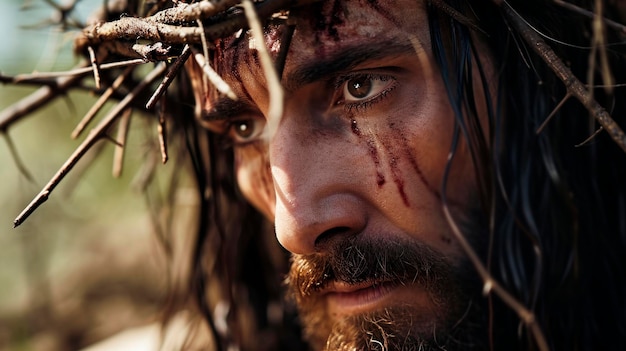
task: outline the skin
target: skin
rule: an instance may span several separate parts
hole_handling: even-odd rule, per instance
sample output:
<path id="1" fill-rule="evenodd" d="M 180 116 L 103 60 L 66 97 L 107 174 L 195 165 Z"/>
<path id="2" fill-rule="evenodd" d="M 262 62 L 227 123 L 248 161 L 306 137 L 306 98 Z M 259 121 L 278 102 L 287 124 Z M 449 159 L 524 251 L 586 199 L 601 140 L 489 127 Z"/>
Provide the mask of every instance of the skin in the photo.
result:
<path id="1" fill-rule="evenodd" d="M 433 60 L 424 5 L 413 1 L 384 2 L 371 7 L 358 1 L 324 4 L 321 13 L 334 13 L 322 27 L 319 20 L 306 19 L 307 10 L 296 13 L 297 25 L 282 76 L 285 91 L 284 114 L 273 136 L 267 136 L 265 128 L 270 95 L 255 50 L 256 43 L 247 39 L 222 43 L 218 70 L 240 98 L 235 103 L 224 97 L 207 99 L 205 120 L 211 129 L 229 136 L 234 145 L 238 185 L 245 197 L 275 224 L 276 235 L 281 245 L 293 254 L 297 265 L 309 255 L 331 255 L 335 246 L 348 239 L 378 243 L 416 243 L 427 247 L 452 266 L 463 265 L 464 254 L 455 240 L 442 210 L 442 178 L 452 141 L 454 117 L 443 82 Z M 315 307 L 330 327 L 309 338 L 324 338 L 335 324 L 352 317 L 396 307 L 411 306 L 419 334 L 431 334 L 433 328 L 450 322 L 451 304 L 417 281 L 384 286 L 370 280 L 353 282 L 335 278 L 313 294 L 317 300 Z M 471 190 L 476 188 L 473 166 L 465 142 L 461 139 L 450 173 L 445 194 L 455 216 L 462 220 L 463 210 L 475 205 Z M 280 48 L 280 28 L 266 33 L 268 47 L 274 56 Z M 306 306 L 306 293 L 297 302 Z"/>

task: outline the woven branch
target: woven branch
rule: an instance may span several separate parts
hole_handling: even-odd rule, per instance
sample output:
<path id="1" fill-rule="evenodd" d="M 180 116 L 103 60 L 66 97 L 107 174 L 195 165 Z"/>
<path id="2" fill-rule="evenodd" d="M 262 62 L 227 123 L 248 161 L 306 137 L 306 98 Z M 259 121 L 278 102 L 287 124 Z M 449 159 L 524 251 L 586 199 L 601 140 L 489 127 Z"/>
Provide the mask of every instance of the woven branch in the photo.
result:
<path id="1" fill-rule="evenodd" d="M 209 41 L 224 37 L 242 29 L 248 29 L 248 23 L 243 13 L 238 13 L 225 18 L 220 22 L 211 24 L 202 28 L 196 26 L 195 21 L 202 19 L 215 13 L 208 3 L 202 2 L 196 4 L 181 6 L 164 10 L 150 17 L 145 18 L 125 17 L 116 21 L 96 24 L 84 29 L 82 33 L 75 41 L 76 51 L 82 52 L 89 46 L 95 46 L 108 41 L 130 41 L 134 42 L 140 39 L 156 42 L 164 42 L 169 45 L 196 44 L 202 44 L 203 33 Z M 267 18 L 289 5 L 296 6 L 314 2 L 320 0 L 301 0 L 297 1 L 281 0 L 267 1 L 255 5 L 255 10 L 260 18 Z M 222 6 L 229 4 L 233 1 L 223 1 Z"/>

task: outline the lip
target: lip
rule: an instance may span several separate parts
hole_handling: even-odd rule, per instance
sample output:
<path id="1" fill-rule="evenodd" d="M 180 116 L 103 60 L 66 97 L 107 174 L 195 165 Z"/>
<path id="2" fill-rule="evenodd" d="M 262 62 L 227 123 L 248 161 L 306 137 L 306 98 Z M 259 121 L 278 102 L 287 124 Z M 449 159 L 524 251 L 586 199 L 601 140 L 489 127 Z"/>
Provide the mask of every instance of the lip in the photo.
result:
<path id="1" fill-rule="evenodd" d="M 357 284 L 350 284 L 336 281 L 329 284 L 323 293 L 327 299 L 329 309 L 337 314 L 346 315 L 353 314 L 373 310 L 382 306 L 400 286 L 397 282 L 388 281 L 382 282 L 365 282 Z"/>

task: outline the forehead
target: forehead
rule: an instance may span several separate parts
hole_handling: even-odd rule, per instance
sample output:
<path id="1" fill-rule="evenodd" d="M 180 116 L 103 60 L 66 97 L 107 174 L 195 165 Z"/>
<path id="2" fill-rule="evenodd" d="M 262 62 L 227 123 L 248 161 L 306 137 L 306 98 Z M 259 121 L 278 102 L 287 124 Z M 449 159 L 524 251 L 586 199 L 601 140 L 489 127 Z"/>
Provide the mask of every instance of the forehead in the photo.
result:
<path id="1" fill-rule="evenodd" d="M 319 2 L 292 10 L 290 14 L 290 20 L 297 25 L 290 44 L 284 71 L 296 69 L 311 62 L 328 59 L 342 52 L 346 53 L 349 48 L 371 49 L 372 54 L 384 50 L 387 45 L 418 45 L 424 48 L 429 46 L 428 24 L 424 1 L 413 0 L 389 1 L 385 0 L 336 0 Z M 244 66 L 253 72 L 258 65 L 258 58 L 256 52 L 257 43 L 247 36 L 243 38 L 229 38 L 222 42 L 217 64 L 222 74 L 239 76 L 235 73 Z M 283 44 L 281 40 L 285 25 L 266 28 L 265 43 L 271 54 L 276 57 Z"/>
<path id="2" fill-rule="evenodd" d="M 367 1 L 326 1 L 295 12 L 298 33 L 294 38 L 298 53 L 323 57 L 337 47 L 360 45 L 366 45 L 369 40 L 378 41 L 389 41 L 395 39 L 405 40 L 408 35 L 416 35 L 425 30 L 427 21 L 423 3 L 419 1 Z"/>

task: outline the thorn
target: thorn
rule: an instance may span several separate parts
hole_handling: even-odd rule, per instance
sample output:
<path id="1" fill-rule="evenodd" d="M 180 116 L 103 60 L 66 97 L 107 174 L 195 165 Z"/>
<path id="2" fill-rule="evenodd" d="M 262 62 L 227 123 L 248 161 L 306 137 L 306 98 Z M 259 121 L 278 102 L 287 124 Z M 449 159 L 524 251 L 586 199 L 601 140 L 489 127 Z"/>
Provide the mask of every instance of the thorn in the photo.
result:
<path id="1" fill-rule="evenodd" d="M 101 83 L 99 70 L 95 53 L 92 47 L 88 45 L 87 49 L 89 54 L 92 67 L 94 76 L 95 85 L 97 89 L 100 89 Z"/>
<path id="2" fill-rule="evenodd" d="M 546 118 L 539 127 L 536 132 L 536 134 L 540 134 L 545 128 L 550 120 L 554 117 L 558 111 L 564 104 L 572 95 L 568 92 L 565 96 L 557 105 L 553 110 Z"/>
<path id="3" fill-rule="evenodd" d="M 157 88 L 152 96 L 149 100 L 146 105 L 146 109 L 150 109 L 153 108 L 157 100 L 162 96 L 169 86 L 181 68 L 184 63 L 188 58 L 191 52 L 190 45 L 186 44 L 182 51 L 180 55 L 174 63 L 170 70 L 166 74 L 161 83 Z"/>
<path id="4" fill-rule="evenodd" d="M 594 133 L 582 142 L 574 146 L 577 147 L 581 147 L 585 145 L 595 138 L 598 134 L 604 130 L 604 129 L 601 125 Z"/>

